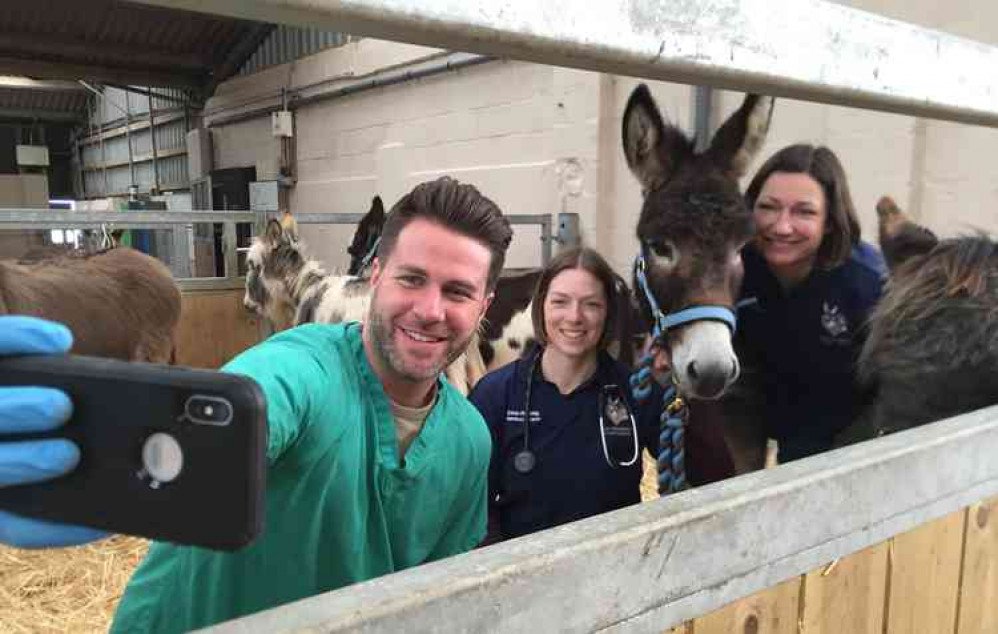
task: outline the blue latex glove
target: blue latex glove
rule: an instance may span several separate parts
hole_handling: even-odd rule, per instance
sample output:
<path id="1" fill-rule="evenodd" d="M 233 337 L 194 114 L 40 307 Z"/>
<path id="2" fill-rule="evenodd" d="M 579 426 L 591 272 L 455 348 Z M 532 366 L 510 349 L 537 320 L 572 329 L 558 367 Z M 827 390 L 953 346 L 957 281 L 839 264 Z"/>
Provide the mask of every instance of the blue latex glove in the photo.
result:
<path id="1" fill-rule="evenodd" d="M 37 482 L 60 476 L 74 469 L 79 461 L 79 451 L 75 444 L 66 439 L 52 439 L 36 441 L 3 442 L 3 434 L 46 431 L 57 428 L 67 421 L 72 412 L 72 403 L 66 394 L 59 390 L 39 387 L 0 387 L 0 487 Z M 72 335 L 64 325 L 35 318 L 22 316 L 0 316 L 0 355 L 23 354 L 64 354 L 72 346 Z M 25 548 L 78 545 L 104 537 L 105 533 L 88 528 L 63 525 L 25 518 L 0 510 L 0 543 Z"/>

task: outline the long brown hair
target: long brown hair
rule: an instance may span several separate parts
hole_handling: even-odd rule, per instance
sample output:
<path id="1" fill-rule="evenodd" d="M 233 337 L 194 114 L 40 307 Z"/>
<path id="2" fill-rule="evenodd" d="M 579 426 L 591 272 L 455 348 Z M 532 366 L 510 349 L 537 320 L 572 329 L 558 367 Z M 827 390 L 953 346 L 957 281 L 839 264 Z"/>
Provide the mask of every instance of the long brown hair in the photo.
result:
<path id="1" fill-rule="evenodd" d="M 544 303 L 553 279 L 562 272 L 571 269 L 581 269 L 593 275 L 602 285 L 606 298 L 607 311 L 602 333 L 598 345 L 600 350 L 605 349 L 612 341 L 620 315 L 621 298 L 627 292 L 623 281 L 597 251 L 587 247 L 575 247 L 561 252 L 545 267 L 539 279 L 532 299 L 531 316 L 535 337 L 540 345 L 547 345 L 547 335 L 545 327 Z"/>
<path id="2" fill-rule="evenodd" d="M 860 238 L 861 230 L 844 170 L 837 156 L 828 147 L 806 144 L 795 144 L 782 149 L 770 157 L 754 176 L 746 191 L 745 197 L 749 211 L 753 210 L 763 186 L 774 172 L 801 173 L 811 176 L 821 187 L 824 194 L 826 207 L 826 231 L 819 248 L 815 262 L 816 268 L 827 269 L 834 268 L 846 262 Z"/>

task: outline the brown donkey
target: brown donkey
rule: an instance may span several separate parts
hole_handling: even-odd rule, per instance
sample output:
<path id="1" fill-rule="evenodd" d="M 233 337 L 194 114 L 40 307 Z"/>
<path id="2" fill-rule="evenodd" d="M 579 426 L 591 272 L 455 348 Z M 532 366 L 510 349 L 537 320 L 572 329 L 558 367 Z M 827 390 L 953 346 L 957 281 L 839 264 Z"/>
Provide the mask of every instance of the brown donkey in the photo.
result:
<path id="1" fill-rule="evenodd" d="M 180 319 L 181 305 L 180 293 L 167 267 L 157 260 L 138 251 L 122 247 L 83 256 L 70 255 L 46 258 L 26 264 L 0 260 L 0 314 L 19 314 L 36 316 L 63 323 L 69 327 L 75 337 L 71 353 L 129 360 L 165 363 L 173 360 L 175 331 Z"/>
<path id="2" fill-rule="evenodd" d="M 706 150 L 697 153 L 694 142 L 675 126 L 665 122 L 645 85 L 639 85 L 629 98 L 622 121 L 623 150 L 629 167 L 643 188 L 644 200 L 636 231 L 650 294 L 665 315 L 700 306 L 715 306 L 715 313 L 733 314 L 744 273 L 739 250 L 753 236 L 753 220 L 738 183 L 762 145 L 769 128 L 774 102 L 773 98 L 748 94 L 739 109 L 717 130 Z M 766 448 L 757 425 L 742 421 L 742 389 L 730 390 L 741 370 L 732 343 L 732 330 L 724 320 L 708 317 L 668 329 L 661 337 L 661 349 L 666 353 L 679 394 L 692 401 L 689 429 L 691 445 L 699 428 L 723 426 L 725 438 L 739 472 L 745 470 L 740 456 Z M 650 324 L 655 322 L 637 274 L 633 289 Z M 716 400 L 726 395 L 723 416 Z M 701 453 L 723 451 L 723 447 L 713 446 Z M 695 450 L 690 457 L 699 460 Z"/>

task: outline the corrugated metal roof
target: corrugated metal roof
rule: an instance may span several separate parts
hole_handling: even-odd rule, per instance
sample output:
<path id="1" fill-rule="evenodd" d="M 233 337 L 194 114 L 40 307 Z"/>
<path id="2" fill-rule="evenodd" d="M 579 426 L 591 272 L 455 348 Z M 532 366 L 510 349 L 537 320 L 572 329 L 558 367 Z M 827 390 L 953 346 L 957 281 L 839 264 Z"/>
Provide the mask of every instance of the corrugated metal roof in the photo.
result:
<path id="1" fill-rule="evenodd" d="M 293 61 L 328 48 L 333 48 L 348 43 L 352 38 L 348 35 L 336 32 L 321 31 L 313 28 L 302 28 L 283 25 L 278 25 L 266 38 L 240 69 L 239 75 L 247 75 L 277 65 Z"/>
<path id="2" fill-rule="evenodd" d="M 23 108 L 27 109 L 34 108 L 51 111 L 66 111 L 79 113 L 82 117 L 86 113 L 88 94 L 83 91 L 60 91 L 15 89 L 0 87 L 0 108 Z"/>
<path id="3" fill-rule="evenodd" d="M 89 79 L 93 81 L 158 86 L 207 87 L 221 74 L 232 75 L 273 27 L 255 22 L 109 0 L 32 0 L 25 2 L 5 2 L 0 5 L 0 72 L 51 79 Z"/>
<path id="4" fill-rule="evenodd" d="M 154 87 L 159 95 L 184 90 L 184 102 L 199 102 L 211 95 L 216 85 L 239 72 L 248 73 L 276 63 L 284 63 L 348 41 L 347 36 L 305 28 L 296 28 L 113 0 L 26 0 L 0 2 L 0 74 L 46 80 L 87 81 L 106 85 Z M 38 118 L 71 120 L 86 114 L 88 94 L 72 86 L 61 92 L 9 85 L 0 82 L 0 116 L 32 117 L 32 110 Z"/>
<path id="5" fill-rule="evenodd" d="M 35 81 L 18 78 L 0 76 L 0 116 L 7 118 L 15 118 L 72 121 L 85 119 L 89 96 L 83 87 L 75 83 L 54 81 Z"/>

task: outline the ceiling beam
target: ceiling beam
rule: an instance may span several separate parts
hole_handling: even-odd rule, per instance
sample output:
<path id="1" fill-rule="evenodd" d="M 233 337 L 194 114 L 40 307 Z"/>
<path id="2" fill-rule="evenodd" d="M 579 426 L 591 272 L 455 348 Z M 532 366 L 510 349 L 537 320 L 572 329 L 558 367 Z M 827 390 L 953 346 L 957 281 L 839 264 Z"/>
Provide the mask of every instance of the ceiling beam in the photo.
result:
<path id="1" fill-rule="evenodd" d="M 25 77 L 4 75 L 0 77 L 0 89 L 27 90 L 35 91 L 70 92 L 82 92 L 86 90 L 77 81 L 47 80 L 36 80 Z"/>
<path id="2" fill-rule="evenodd" d="M 76 122 L 85 120 L 85 113 L 81 113 L 65 110 L 55 110 L 16 108 L 9 108 L 0 106 L 0 120 L 5 119 L 20 119 L 50 121 L 65 122 Z"/>
<path id="3" fill-rule="evenodd" d="M 82 79 L 97 82 L 119 83 L 146 86 L 174 87 L 202 90 L 205 77 L 201 74 L 179 72 L 173 73 L 156 70 L 149 70 L 93 65 L 82 63 L 68 63 L 31 60 L 0 56 L 0 74 L 19 75 L 43 79 L 74 80 Z"/>
<path id="4" fill-rule="evenodd" d="M 68 61 L 93 60 L 99 64 L 114 67 L 150 67 L 161 71 L 165 69 L 175 69 L 185 72 L 197 72 L 210 65 L 210 61 L 190 53 L 174 53 L 152 50 L 138 46 L 125 46 L 100 42 L 89 42 L 81 38 L 56 37 L 50 34 L 38 35 L 4 32 L 0 32 L 0 55 L 9 55 L 21 57 L 37 56 L 54 62 L 61 58 Z"/>

